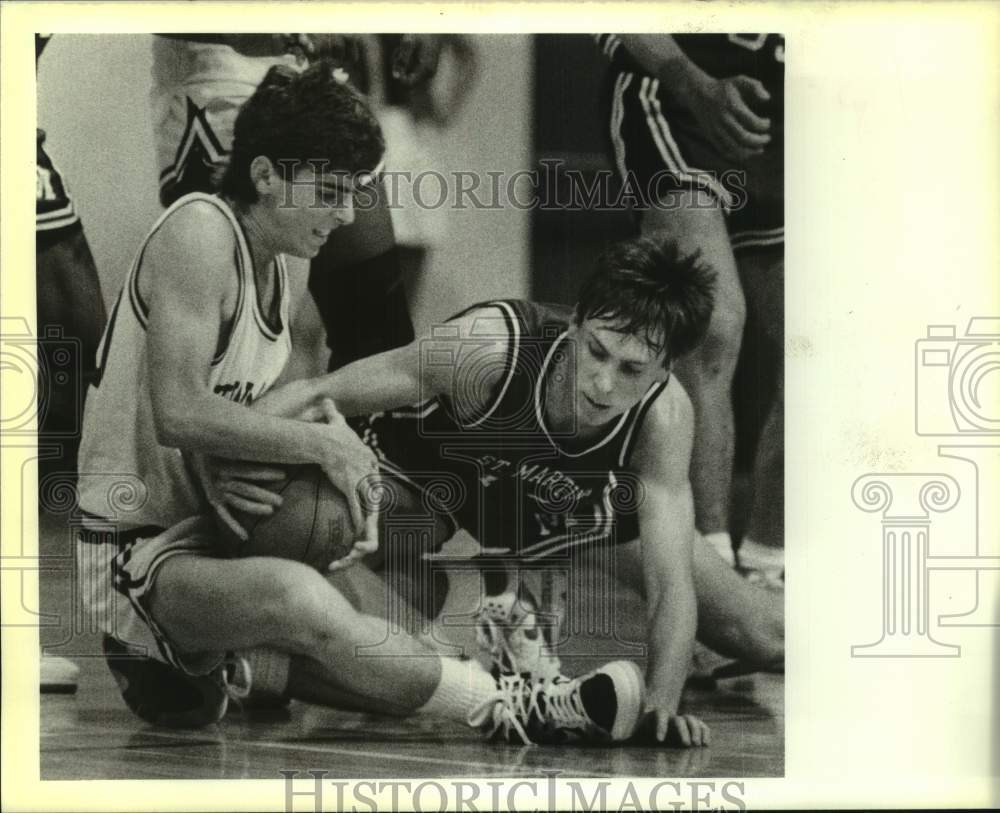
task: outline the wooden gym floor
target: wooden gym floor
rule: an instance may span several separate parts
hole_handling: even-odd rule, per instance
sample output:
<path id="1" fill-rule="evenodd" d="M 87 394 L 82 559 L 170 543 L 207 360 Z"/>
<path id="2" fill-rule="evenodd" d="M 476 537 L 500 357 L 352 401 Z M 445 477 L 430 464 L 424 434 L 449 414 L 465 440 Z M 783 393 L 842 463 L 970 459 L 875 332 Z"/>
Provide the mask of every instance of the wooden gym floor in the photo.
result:
<path id="1" fill-rule="evenodd" d="M 784 774 L 784 678 L 772 674 L 721 680 L 714 689 L 686 690 L 684 709 L 701 716 L 712 728 L 712 743 L 708 748 L 688 749 L 630 745 L 616 748 L 571 746 L 523 747 L 486 743 L 474 730 L 424 717 L 403 720 L 334 710 L 297 703 L 277 712 L 232 710 L 219 725 L 195 732 L 155 729 L 133 716 L 125 706 L 99 652 L 99 637 L 93 631 L 79 630 L 68 637 L 73 600 L 72 575 L 65 526 L 58 518 L 44 517 L 40 550 L 57 566 L 41 572 L 41 611 L 55 614 L 55 623 L 42 629 L 42 640 L 53 654 L 70 655 L 82 670 L 76 694 L 44 694 L 41 698 L 41 779 L 179 779 L 280 778 L 279 770 L 327 769 L 329 778 L 510 777 L 542 776 L 542 771 L 561 770 L 568 777 L 770 777 Z M 567 672 L 577 674 L 598 664 L 601 658 L 567 664 Z"/>

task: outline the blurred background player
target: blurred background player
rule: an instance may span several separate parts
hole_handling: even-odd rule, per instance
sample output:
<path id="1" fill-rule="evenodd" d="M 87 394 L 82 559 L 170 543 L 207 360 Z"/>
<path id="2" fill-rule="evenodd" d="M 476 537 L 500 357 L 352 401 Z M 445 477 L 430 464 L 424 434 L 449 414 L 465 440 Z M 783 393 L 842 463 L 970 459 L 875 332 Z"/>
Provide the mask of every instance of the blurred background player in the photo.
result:
<path id="1" fill-rule="evenodd" d="M 161 203 L 168 205 L 189 191 L 211 191 L 228 158 L 236 114 L 270 67 L 280 64 L 300 71 L 316 57 L 332 58 L 345 72 L 352 83 L 364 92 L 367 82 L 361 41 L 350 35 L 300 34 L 216 35 L 158 35 L 153 38 L 153 87 L 151 96 L 158 151 Z M 329 370 L 356 359 L 408 342 L 414 337 L 403 278 L 384 189 L 379 184 L 366 192 L 364 205 L 359 205 L 353 226 L 337 232 L 311 264 L 309 287 L 325 333 Z M 430 35 L 405 35 L 392 54 L 391 69 L 397 82 L 404 87 L 418 86 L 435 74 L 439 49 L 438 37 Z M 322 369 L 322 334 L 308 300 L 296 315 L 296 342 L 304 351 L 296 361 L 298 374 L 310 374 Z"/>
<path id="2" fill-rule="evenodd" d="M 390 174 L 401 173 L 399 180 L 389 182 L 390 209 L 399 258 L 411 303 L 419 301 L 426 267 L 434 252 L 448 237 L 449 218 L 446 205 L 434 208 L 426 204 L 435 199 L 435 193 L 428 193 L 420 200 L 415 199 L 412 180 L 424 173 L 446 165 L 441 152 L 442 137 L 468 100 L 477 82 L 478 56 L 472 38 L 455 34 L 439 35 L 440 55 L 436 72 L 424 81 L 413 83 L 397 77 L 393 63 L 406 37 L 400 34 L 382 34 L 362 37 L 369 101 L 381 124 L 388 148 L 386 169 Z"/>
<path id="3" fill-rule="evenodd" d="M 784 41 L 782 36 L 761 34 L 697 35 L 600 35 L 597 41 L 611 64 L 607 90 L 612 154 L 617 171 L 649 207 L 638 213 L 642 234 L 669 236 L 687 251 L 697 251 L 720 274 L 716 302 L 706 342 L 676 370 L 694 403 L 697 426 L 691 474 L 699 529 L 722 556 L 733 562 L 733 544 L 729 534 L 734 432 L 731 386 L 743 336 L 747 300 L 756 311 L 767 340 L 783 348 L 783 225 Z M 775 395 L 759 441 L 753 476 L 753 499 L 748 531 L 738 548 L 740 567 L 754 577 L 779 586 L 783 575 L 783 383 L 779 360 Z"/>
<path id="4" fill-rule="evenodd" d="M 84 399 L 95 374 L 96 352 L 106 321 L 106 314 L 96 267 L 79 218 L 64 180 L 45 149 L 46 133 L 39 127 L 36 131 L 36 305 L 39 366 L 46 380 L 40 383 L 44 402 L 40 405 L 38 430 L 40 482 L 50 476 L 75 477 Z M 41 661 L 41 691 L 75 692 L 78 669 L 72 661 L 43 653 Z M 71 366 L 60 362 L 52 355 L 65 349 L 68 343 L 75 344 Z M 36 65 L 52 35 L 44 34 L 35 36 Z M 68 372 L 69 379 L 61 384 L 56 378 L 56 369 Z M 44 507 L 40 502 L 40 521 L 47 524 Z"/>
<path id="5" fill-rule="evenodd" d="M 356 553 L 371 550 L 377 539 L 377 515 L 362 509 L 360 490 L 378 469 L 375 458 L 327 401 L 288 420 L 249 409 L 278 379 L 290 355 L 288 256 L 312 259 L 335 231 L 352 223 L 355 199 L 383 159 L 384 143 L 377 123 L 364 101 L 330 62 L 318 61 L 300 73 L 284 65 L 273 66 L 237 114 L 231 151 L 218 196 L 194 192 L 174 202 L 151 229 L 131 267 L 100 346 L 100 371 L 88 400 L 80 458 L 80 503 L 87 523 L 77 546 L 88 611 L 104 625 L 103 652 L 128 706 L 142 719 L 158 725 L 201 726 L 219 721 L 231 695 L 256 691 L 396 716 L 423 711 L 517 741 L 549 741 L 573 735 L 589 740 L 619 740 L 631 735 L 643 705 L 643 684 L 633 663 L 611 663 L 581 678 L 540 681 L 517 675 L 495 678 L 475 662 L 442 658 L 423 641 L 404 635 L 393 637 L 375 659 L 358 656 L 359 649 L 384 640 L 384 621 L 359 612 L 323 574 L 296 561 L 266 557 L 221 558 L 206 500 L 195 474 L 203 454 L 249 462 L 318 464 L 347 500 Z M 142 495 L 124 516 L 109 516 L 110 492 L 129 475 L 142 485 Z M 323 158 L 323 172 L 307 162 Z"/>

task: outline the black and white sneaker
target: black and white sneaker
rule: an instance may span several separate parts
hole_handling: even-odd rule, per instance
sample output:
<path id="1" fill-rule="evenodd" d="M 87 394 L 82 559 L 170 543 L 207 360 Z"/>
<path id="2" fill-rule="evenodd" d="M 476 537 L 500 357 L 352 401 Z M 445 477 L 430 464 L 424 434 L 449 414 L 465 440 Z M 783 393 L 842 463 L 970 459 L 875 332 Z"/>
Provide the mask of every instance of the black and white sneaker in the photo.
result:
<path id="1" fill-rule="evenodd" d="M 469 716 L 469 724 L 482 729 L 489 738 L 526 744 L 556 744 L 574 741 L 610 743 L 622 741 L 632 736 L 643 713 L 645 693 L 643 676 L 637 665 L 629 661 L 614 661 L 579 678 L 534 679 L 524 674 L 501 674 L 497 679 L 497 693 L 479 706 Z"/>

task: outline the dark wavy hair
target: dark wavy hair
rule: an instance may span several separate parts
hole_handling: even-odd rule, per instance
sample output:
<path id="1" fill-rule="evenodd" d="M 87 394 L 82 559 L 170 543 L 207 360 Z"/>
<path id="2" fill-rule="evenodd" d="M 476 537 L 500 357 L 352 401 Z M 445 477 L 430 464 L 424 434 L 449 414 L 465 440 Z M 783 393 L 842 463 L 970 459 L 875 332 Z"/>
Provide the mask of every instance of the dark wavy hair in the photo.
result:
<path id="1" fill-rule="evenodd" d="M 615 323 L 615 329 L 621 332 L 641 336 L 655 352 L 665 351 L 664 366 L 694 349 L 705 336 L 714 305 L 716 272 L 701 261 L 699 253 L 684 255 L 673 240 L 639 237 L 610 245 L 599 257 L 596 269 L 583 284 L 574 315 L 578 324 L 587 319 L 601 319 Z"/>
<path id="2" fill-rule="evenodd" d="M 337 78 L 334 63 L 322 59 L 300 73 L 284 65 L 273 66 L 250 98 L 244 103 L 235 120 L 233 145 L 228 163 L 218 185 L 221 192 L 243 203 L 254 203 L 258 198 L 250 174 L 250 164 L 258 156 L 266 156 L 283 176 L 321 161 L 325 172 L 369 173 L 376 169 L 385 151 L 385 143 L 379 124 L 361 94 L 346 82 Z"/>

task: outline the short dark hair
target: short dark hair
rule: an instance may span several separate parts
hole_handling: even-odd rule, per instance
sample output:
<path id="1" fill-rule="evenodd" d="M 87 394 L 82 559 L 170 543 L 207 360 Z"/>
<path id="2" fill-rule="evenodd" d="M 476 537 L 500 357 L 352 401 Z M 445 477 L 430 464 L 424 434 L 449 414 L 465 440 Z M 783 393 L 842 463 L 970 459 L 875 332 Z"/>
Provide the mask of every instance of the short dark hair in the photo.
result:
<path id="1" fill-rule="evenodd" d="M 610 245 L 599 257 L 596 269 L 583 284 L 574 315 L 578 324 L 587 319 L 601 319 L 617 323 L 616 330 L 640 336 L 658 353 L 666 350 L 664 366 L 694 349 L 705 336 L 713 309 L 717 274 L 700 260 L 700 253 L 682 254 L 676 242 L 666 239 L 639 237 Z"/>
<path id="2" fill-rule="evenodd" d="M 285 65 L 273 66 L 250 98 L 244 103 L 235 120 L 233 144 L 228 163 L 219 184 L 220 191 L 241 202 L 252 203 L 258 199 L 250 174 L 250 165 L 257 156 L 266 156 L 286 178 L 287 173 L 308 167 L 310 162 L 322 162 L 326 172 L 343 172 L 353 176 L 360 173 L 371 173 L 376 169 L 385 151 L 385 142 L 379 125 L 362 95 L 341 78 L 332 62 L 320 59 L 301 73 Z"/>

